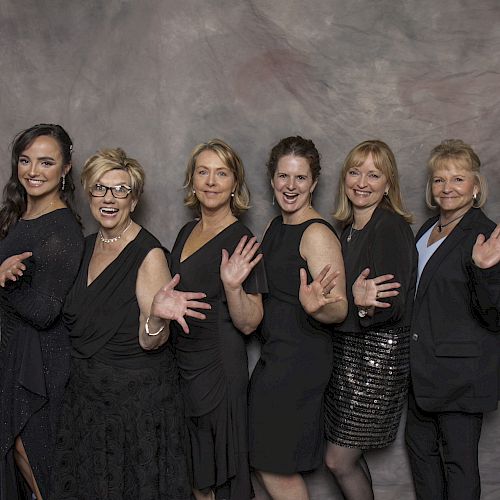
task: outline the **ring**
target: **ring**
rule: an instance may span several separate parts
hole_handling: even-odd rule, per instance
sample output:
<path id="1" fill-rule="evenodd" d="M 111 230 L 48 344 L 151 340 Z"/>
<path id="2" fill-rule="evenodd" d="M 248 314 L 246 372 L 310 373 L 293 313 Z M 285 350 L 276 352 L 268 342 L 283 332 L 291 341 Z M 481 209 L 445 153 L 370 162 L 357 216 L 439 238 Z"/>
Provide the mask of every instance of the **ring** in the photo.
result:
<path id="1" fill-rule="evenodd" d="M 322 295 L 325 297 L 330 293 L 326 291 L 323 291 Z"/>
<path id="2" fill-rule="evenodd" d="M 377 300 L 380 296 L 380 292 L 378 290 L 376 294 L 376 298 Z"/>

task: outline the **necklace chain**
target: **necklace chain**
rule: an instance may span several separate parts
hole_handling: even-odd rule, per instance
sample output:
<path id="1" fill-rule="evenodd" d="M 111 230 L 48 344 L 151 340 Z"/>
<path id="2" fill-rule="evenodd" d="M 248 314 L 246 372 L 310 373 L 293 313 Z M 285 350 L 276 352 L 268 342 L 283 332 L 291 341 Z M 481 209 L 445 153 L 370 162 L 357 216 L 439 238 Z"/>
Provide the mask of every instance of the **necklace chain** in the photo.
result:
<path id="1" fill-rule="evenodd" d="M 57 200 L 53 200 L 41 210 L 37 212 L 34 214 L 29 215 L 26 219 L 26 217 L 23 217 L 24 220 L 28 219 L 28 220 L 36 218 L 41 215 L 45 213 L 55 202 Z"/>
<path id="2" fill-rule="evenodd" d="M 350 242 L 352 238 L 353 234 L 353 231 L 357 231 L 353 228 L 353 224 L 351 224 L 351 229 L 350 227 L 349 235 L 347 237 L 347 242 Z"/>
<path id="3" fill-rule="evenodd" d="M 465 213 L 460 215 L 448 222 L 444 224 L 441 223 L 441 218 L 439 218 L 439 221 L 437 225 L 438 231 L 440 233 L 442 232 L 443 228 L 447 227 L 447 226 L 461 218 L 465 215 Z"/>
<path id="4" fill-rule="evenodd" d="M 99 235 L 100 239 L 103 243 L 108 244 L 113 243 L 121 239 L 121 238 L 130 227 L 132 223 L 132 220 L 130 220 L 126 228 L 118 235 L 114 237 L 110 238 L 105 238 L 103 234 L 101 228 L 99 231 Z"/>

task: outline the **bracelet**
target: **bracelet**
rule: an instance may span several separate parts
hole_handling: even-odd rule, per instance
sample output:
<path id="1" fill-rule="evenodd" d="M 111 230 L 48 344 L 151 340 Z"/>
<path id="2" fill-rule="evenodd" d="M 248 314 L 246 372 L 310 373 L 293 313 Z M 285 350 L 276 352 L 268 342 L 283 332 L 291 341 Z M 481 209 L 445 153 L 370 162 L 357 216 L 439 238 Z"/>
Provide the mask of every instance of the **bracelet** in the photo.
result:
<path id="1" fill-rule="evenodd" d="M 367 316 L 368 312 L 369 311 L 365 308 L 360 308 L 362 307 L 358 308 L 358 316 L 361 318 L 363 318 Z"/>
<path id="2" fill-rule="evenodd" d="M 145 327 L 145 331 L 148 336 L 156 336 L 160 334 L 164 329 L 165 327 L 165 323 L 161 326 L 159 330 L 153 333 L 150 332 L 149 328 L 149 324 L 150 316 L 148 316 L 146 320 Z"/>

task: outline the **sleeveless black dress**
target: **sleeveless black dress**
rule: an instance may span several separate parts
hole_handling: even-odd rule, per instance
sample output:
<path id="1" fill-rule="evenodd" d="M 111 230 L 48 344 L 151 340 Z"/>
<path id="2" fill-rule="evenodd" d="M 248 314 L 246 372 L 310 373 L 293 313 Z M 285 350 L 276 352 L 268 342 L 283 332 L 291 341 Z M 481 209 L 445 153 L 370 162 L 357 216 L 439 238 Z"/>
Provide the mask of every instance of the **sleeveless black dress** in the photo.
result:
<path id="1" fill-rule="evenodd" d="M 182 412 L 178 382 L 178 374 L 170 345 L 151 352 L 145 351 L 139 346 L 138 335 L 140 311 L 136 296 L 136 281 L 139 268 L 147 254 L 154 248 L 161 248 L 161 243 L 144 229 L 118 254 L 118 257 L 87 287 L 88 268 L 97 235 L 87 236 L 84 258 L 79 274 L 65 304 L 64 318 L 70 329 L 72 348 L 71 374 L 66 391 L 56 449 L 52 499 L 175 500 L 187 500 L 190 496 L 182 428 Z"/>
<path id="2" fill-rule="evenodd" d="M 47 496 L 57 424 L 65 386 L 69 373 L 69 342 L 68 333 L 61 319 L 62 304 L 77 274 L 83 249 L 83 238 L 80 226 L 68 208 L 54 211 L 32 220 L 19 220 L 0 243 L 0 262 L 13 255 L 29 251 L 34 254 L 24 262 L 27 268 L 22 277 L 15 282 L 7 281 L 5 288 L 0 288 L 1 326 L 0 366 L 0 500 L 13 500 L 26 497 L 19 487 L 24 481 L 17 481 L 13 455 L 14 440 L 19 435 L 23 441 L 35 478 L 43 496 Z"/>
<path id="3" fill-rule="evenodd" d="M 179 273 L 181 277 L 178 290 L 203 291 L 207 296 L 205 300 L 213 307 L 205 312 L 206 319 L 186 318 L 190 331 L 188 335 L 176 326 L 175 352 L 180 371 L 182 391 L 185 403 L 186 423 L 190 445 L 191 480 L 194 487 L 200 490 L 213 489 L 217 499 L 248 500 L 251 496 L 251 484 L 248 457 L 247 402 L 248 366 L 244 335 L 236 329 L 231 320 L 220 276 L 221 250 L 226 249 L 231 255 L 243 235 L 252 236 L 251 232 L 239 221 L 234 222 L 184 261 L 179 261 L 187 238 L 197 223 L 195 219 L 181 229 L 173 248 L 171 256 L 171 274 Z M 259 262 L 242 286 L 247 293 L 261 293 L 267 291 L 265 272 L 263 264 Z"/>
<path id="4" fill-rule="evenodd" d="M 307 262 L 300 256 L 299 248 L 302 235 L 309 225 L 317 223 L 326 225 L 334 232 L 330 225 L 322 219 L 313 219 L 297 225 L 286 225 L 279 216 L 273 220 L 264 237 L 262 247 L 265 258 L 269 292 L 264 301 L 264 319 L 262 327 L 264 342 L 259 360 L 251 377 L 249 397 L 250 463 L 255 469 L 278 474 L 289 474 L 312 470 L 323 462 L 323 393 L 327 385 L 332 369 L 332 345 L 331 330 L 306 314 L 298 299 L 300 283 L 299 268 L 307 268 Z M 308 271 L 308 281 L 313 280 Z"/>

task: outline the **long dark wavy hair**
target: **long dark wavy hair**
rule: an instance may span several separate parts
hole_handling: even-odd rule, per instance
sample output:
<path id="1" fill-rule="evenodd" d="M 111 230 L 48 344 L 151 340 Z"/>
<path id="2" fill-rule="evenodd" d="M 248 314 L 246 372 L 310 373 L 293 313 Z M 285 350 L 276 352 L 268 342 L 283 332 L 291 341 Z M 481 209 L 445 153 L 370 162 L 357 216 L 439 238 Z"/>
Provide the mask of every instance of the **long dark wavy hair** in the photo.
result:
<path id="1" fill-rule="evenodd" d="M 4 238 L 8 233 L 11 227 L 21 218 L 27 207 L 27 193 L 18 178 L 18 163 L 20 155 L 40 136 L 49 136 L 55 139 L 59 145 L 64 165 L 70 164 L 73 150 L 73 144 L 68 134 L 61 125 L 53 124 L 38 124 L 20 132 L 15 137 L 12 143 L 11 166 L 11 176 L 4 188 L 2 205 L 0 207 L 0 239 Z M 71 210 L 81 225 L 81 219 L 74 207 L 74 195 L 75 185 L 72 176 L 71 168 L 65 176 L 64 191 L 61 183 L 59 187 L 59 197 Z"/>

